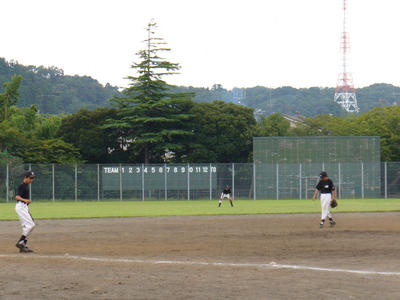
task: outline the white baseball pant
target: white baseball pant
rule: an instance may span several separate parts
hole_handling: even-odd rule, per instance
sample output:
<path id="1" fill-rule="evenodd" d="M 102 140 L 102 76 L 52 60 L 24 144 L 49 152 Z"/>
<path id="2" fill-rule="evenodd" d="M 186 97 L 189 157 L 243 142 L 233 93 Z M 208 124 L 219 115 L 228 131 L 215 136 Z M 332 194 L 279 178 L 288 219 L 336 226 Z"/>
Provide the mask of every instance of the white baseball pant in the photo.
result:
<path id="1" fill-rule="evenodd" d="M 329 210 L 330 210 L 330 205 L 332 197 L 330 193 L 324 193 L 320 195 L 321 204 L 321 208 L 322 212 L 321 217 L 322 220 L 326 219 L 326 217 L 331 218 L 332 216 Z"/>
<path id="2" fill-rule="evenodd" d="M 18 215 L 22 229 L 22 235 L 28 237 L 30 233 L 31 233 L 35 226 L 35 224 L 29 211 L 28 205 L 25 203 L 18 201 L 17 201 L 15 209 Z"/>

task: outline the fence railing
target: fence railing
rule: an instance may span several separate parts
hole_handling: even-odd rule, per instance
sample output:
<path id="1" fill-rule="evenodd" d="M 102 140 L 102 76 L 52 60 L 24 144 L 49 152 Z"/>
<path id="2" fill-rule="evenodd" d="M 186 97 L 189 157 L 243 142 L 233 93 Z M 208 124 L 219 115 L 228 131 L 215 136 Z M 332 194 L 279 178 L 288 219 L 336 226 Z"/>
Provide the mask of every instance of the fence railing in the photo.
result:
<path id="1" fill-rule="evenodd" d="M 311 198 L 321 170 L 327 171 L 337 188 L 339 198 L 379 198 L 400 197 L 400 162 L 368 163 L 313 163 L 291 164 L 228 163 L 220 164 L 207 163 L 191 164 L 154 164 L 150 165 L 138 164 L 115 164 L 111 165 L 101 164 L 68 165 L 46 164 L 0 165 L 0 202 L 6 202 L 13 201 L 17 187 L 22 181 L 22 174 L 27 170 L 33 170 L 37 176 L 34 182 L 30 187 L 32 199 L 36 201 L 58 201 L 62 200 L 75 201 L 85 200 L 90 201 L 115 200 L 179 200 L 218 199 L 225 185 L 230 185 L 234 199 L 307 199 Z"/>

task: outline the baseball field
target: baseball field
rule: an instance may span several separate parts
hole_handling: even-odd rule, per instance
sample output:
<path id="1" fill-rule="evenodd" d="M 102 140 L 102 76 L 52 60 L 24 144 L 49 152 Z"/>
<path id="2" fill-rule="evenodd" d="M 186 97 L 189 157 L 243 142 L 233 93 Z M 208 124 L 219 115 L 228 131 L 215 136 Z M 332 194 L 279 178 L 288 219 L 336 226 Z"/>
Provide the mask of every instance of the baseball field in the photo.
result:
<path id="1" fill-rule="evenodd" d="M 319 228 L 319 202 L 310 200 L 254 201 L 237 201 L 232 209 L 226 201 L 221 209 L 215 201 L 119 202 L 36 202 L 29 207 L 38 224 L 27 245 L 36 251 L 31 254 L 19 254 L 14 245 L 20 234 L 20 227 L 12 204 L 0 204 L 0 299 L 291 299 L 398 299 L 400 280 L 400 199 L 365 199 L 361 200 L 341 200 L 335 211 L 336 227 Z"/>

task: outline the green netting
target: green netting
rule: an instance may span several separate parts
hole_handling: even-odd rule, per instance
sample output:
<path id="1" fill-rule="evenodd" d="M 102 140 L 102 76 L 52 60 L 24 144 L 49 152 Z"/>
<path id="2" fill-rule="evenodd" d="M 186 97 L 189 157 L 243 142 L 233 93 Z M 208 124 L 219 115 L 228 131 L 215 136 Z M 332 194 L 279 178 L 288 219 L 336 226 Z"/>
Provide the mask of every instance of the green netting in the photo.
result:
<path id="1" fill-rule="evenodd" d="M 75 166 L 63 165 L 54 165 L 54 179 L 55 189 L 54 198 L 61 200 L 70 200 L 75 199 L 75 174 L 77 170 L 75 170 Z"/>
<path id="2" fill-rule="evenodd" d="M 94 165 L 77 165 L 77 199 L 86 200 L 99 200 L 100 182 L 98 182 L 98 177 L 99 179 L 98 172 L 100 166 Z"/>
<path id="3" fill-rule="evenodd" d="M 7 177 L 7 166 L 0 165 L 0 201 L 5 203 L 7 192 L 6 178 L 9 177 L 9 202 L 14 200 L 17 187 L 22 181 L 22 174 L 30 168 L 36 173 L 36 179 L 31 186 L 33 201 L 86 200 L 163 200 L 174 199 L 187 200 L 206 199 L 217 200 L 226 184 L 232 188 L 234 199 L 307 199 L 311 198 L 321 170 L 327 171 L 337 187 L 339 198 L 357 198 L 400 197 L 400 163 L 358 162 L 346 163 L 244 163 L 238 164 L 228 163 L 224 164 L 138 165 L 50 165 L 9 165 Z"/>
<path id="4" fill-rule="evenodd" d="M 333 163 L 376 162 L 380 162 L 380 137 L 344 136 L 346 137 L 322 136 L 314 137 L 256 137 L 253 141 L 253 156 L 256 163 L 329 163 Z"/>
<path id="5" fill-rule="evenodd" d="M 36 177 L 34 182 L 31 186 L 31 198 L 34 200 L 53 200 L 53 165 L 49 164 L 40 164 L 34 165 L 34 164 L 30 166 L 35 173 Z M 62 180 L 64 176 L 60 172 L 58 180 Z M 54 191 L 54 195 L 59 194 L 55 189 Z M 54 173 L 54 180 L 56 175 Z M 54 182 L 54 189 L 56 186 Z M 22 178 L 19 180 L 22 181 Z"/>
<path id="6" fill-rule="evenodd" d="M 254 192 L 253 183 L 253 164 L 245 163 L 235 163 L 233 168 L 234 172 L 234 184 L 233 188 L 234 192 L 234 199 L 254 199 L 253 190 Z"/>
<path id="7" fill-rule="evenodd" d="M 332 163 L 328 164 L 322 163 L 300 164 L 256 164 L 256 191 L 257 199 L 310 199 L 315 191 L 315 187 L 319 179 L 318 174 L 323 170 L 327 171 L 328 175 L 333 181 L 337 188 L 338 198 L 379 198 L 381 195 L 381 163 L 377 163 Z"/>
<path id="8" fill-rule="evenodd" d="M 385 193 L 386 190 L 386 196 L 392 198 L 400 198 L 400 163 L 398 162 L 389 162 L 387 163 L 383 163 L 382 166 L 382 189 Z"/>
<path id="9" fill-rule="evenodd" d="M 7 192 L 7 166 L 5 165 L 1 165 L 0 163 L 0 203 L 6 202 L 8 193 Z"/>

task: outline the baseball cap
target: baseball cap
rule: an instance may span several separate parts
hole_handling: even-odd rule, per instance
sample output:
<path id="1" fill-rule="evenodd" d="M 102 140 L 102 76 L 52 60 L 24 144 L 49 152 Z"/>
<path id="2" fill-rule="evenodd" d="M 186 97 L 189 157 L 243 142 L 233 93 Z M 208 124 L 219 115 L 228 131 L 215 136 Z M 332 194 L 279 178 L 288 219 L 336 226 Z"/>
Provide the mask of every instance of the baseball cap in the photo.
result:
<path id="1" fill-rule="evenodd" d="M 31 178 L 31 179 L 35 178 L 35 175 L 33 171 L 28 171 L 24 173 L 24 177 L 27 178 Z"/>
<path id="2" fill-rule="evenodd" d="M 328 177 L 328 176 L 327 172 L 323 171 L 320 173 L 320 177 L 321 179 L 327 177 Z"/>

